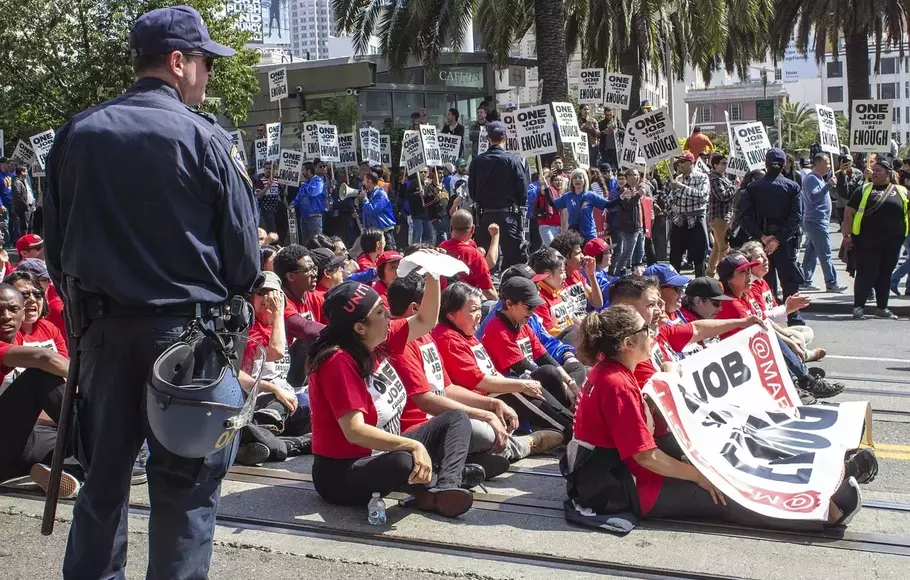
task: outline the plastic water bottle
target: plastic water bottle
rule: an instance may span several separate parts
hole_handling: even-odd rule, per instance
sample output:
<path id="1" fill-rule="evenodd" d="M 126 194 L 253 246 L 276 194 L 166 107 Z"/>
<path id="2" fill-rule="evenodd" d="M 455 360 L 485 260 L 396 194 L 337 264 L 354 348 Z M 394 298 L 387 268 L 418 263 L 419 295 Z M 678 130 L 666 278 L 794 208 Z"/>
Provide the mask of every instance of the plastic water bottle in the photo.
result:
<path id="1" fill-rule="evenodd" d="M 372 493 L 372 498 L 368 505 L 368 521 L 370 525 L 378 526 L 386 524 L 386 508 L 384 500 L 378 492 Z"/>

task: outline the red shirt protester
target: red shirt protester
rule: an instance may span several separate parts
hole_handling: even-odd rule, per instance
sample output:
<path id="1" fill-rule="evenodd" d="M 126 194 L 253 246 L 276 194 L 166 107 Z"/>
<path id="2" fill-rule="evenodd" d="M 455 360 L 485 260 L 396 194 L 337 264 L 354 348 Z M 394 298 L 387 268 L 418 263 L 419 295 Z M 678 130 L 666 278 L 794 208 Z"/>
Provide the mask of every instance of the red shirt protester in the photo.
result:
<path id="1" fill-rule="evenodd" d="M 561 297 L 560 292 L 553 289 L 542 280 L 538 285 L 540 292 L 540 297 L 546 303 L 535 308 L 535 312 L 540 318 L 544 329 L 554 337 L 573 324 L 572 315 L 573 311 L 572 306 Z"/>
<path id="2" fill-rule="evenodd" d="M 502 373 L 508 373 L 511 366 L 523 360 L 533 362 L 546 354 L 546 350 L 534 333 L 526 323 L 516 330 L 509 321 L 505 319 L 501 312 L 495 315 L 487 325 L 481 342 L 489 354 L 495 368 Z"/>
<path id="3" fill-rule="evenodd" d="M 288 293 L 285 294 L 286 299 L 284 315 L 285 320 L 294 315 L 299 315 L 307 319 L 326 324 L 327 322 L 324 315 L 322 306 L 324 302 L 324 293 L 312 292 L 306 292 L 301 300 Z M 288 341 L 292 341 L 291 336 Z"/>
<path id="4" fill-rule="evenodd" d="M 58 328 L 52 323 L 46 319 L 39 319 L 34 324 L 30 333 L 26 333 L 22 327 L 16 335 L 15 342 L 16 345 L 51 349 L 68 358 L 68 352 L 65 338 Z"/>
<path id="5" fill-rule="evenodd" d="M 481 254 L 473 240 L 466 242 L 451 238 L 442 242 L 438 247 L 448 254 L 463 262 L 469 268 L 469 273 L 460 275 L 458 279 L 480 290 L 492 290 L 493 286 L 491 275 L 485 257 Z"/>
<path id="6" fill-rule="evenodd" d="M 359 267 L 359 271 L 364 271 L 376 267 L 375 261 L 371 258 L 369 254 L 364 253 L 359 256 L 356 260 Z"/>
<path id="7" fill-rule="evenodd" d="M 567 275 L 560 294 L 563 300 L 570 305 L 570 311 L 571 315 L 580 320 L 587 314 L 587 298 L 585 292 L 587 282 L 583 276 L 580 269 L 576 269 Z"/>
<path id="8" fill-rule="evenodd" d="M 401 431 L 405 432 L 410 429 L 426 422 L 430 417 L 418 408 L 411 397 L 424 393 L 431 392 L 440 396 L 446 396 L 445 388 L 452 384 L 435 343 L 428 334 L 407 344 L 402 353 L 389 356 L 389 361 L 403 383 L 407 396 L 407 400 L 401 416 Z"/>
<path id="9" fill-rule="evenodd" d="M 443 365 L 453 383 L 468 389 L 477 391 L 477 387 L 485 376 L 498 374 L 491 359 L 484 346 L 473 336 L 466 336 L 457 329 L 446 323 L 440 323 L 433 330 L 431 335 L 442 358 Z"/>
<path id="10" fill-rule="evenodd" d="M 48 307 L 48 312 L 46 319 L 57 327 L 63 336 L 66 336 L 66 326 L 64 312 L 64 304 L 59 294 L 56 290 L 54 285 L 50 284 L 47 289 L 46 294 L 46 299 Z"/>

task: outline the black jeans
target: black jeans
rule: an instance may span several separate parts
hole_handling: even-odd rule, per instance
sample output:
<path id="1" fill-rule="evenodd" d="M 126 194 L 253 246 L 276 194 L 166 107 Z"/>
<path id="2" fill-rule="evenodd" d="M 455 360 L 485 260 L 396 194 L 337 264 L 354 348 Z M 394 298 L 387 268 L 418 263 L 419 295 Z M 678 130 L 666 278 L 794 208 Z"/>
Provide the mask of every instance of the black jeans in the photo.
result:
<path id="1" fill-rule="evenodd" d="M 409 491 L 408 479 L 413 468 L 413 456 L 407 451 L 394 451 L 357 459 L 338 459 L 315 455 L 312 473 L 315 489 L 323 499 L 333 504 L 363 506 L 367 504 L 375 492 L 385 496 L 394 491 Z M 460 487 L 462 480 L 462 474 L 470 445 L 472 429 L 470 420 L 463 411 L 447 411 L 406 432 L 401 436 L 421 442 L 425 447 L 433 463 L 433 480 L 424 487 L 445 489 Z"/>
<path id="2" fill-rule="evenodd" d="M 38 369 L 27 369 L 11 383 L 9 387 L 0 395 L 0 470 L 0 482 L 27 474 L 32 466 L 26 458 L 26 450 L 33 435 L 33 429 L 42 410 L 56 422 L 59 421 L 62 400 L 64 379 Z"/>
<path id="3" fill-rule="evenodd" d="M 888 307 L 891 279 L 891 275 L 899 260 L 903 239 L 898 239 L 871 244 L 865 243 L 859 238 L 855 238 L 852 252 L 856 267 L 854 289 L 854 307 L 864 308 L 870 292 L 874 287 L 877 308 L 884 309 Z"/>
<path id="4" fill-rule="evenodd" d="M 528 245 L 525 239 L 524 216 L 520 213 L 514 213 L 506 210 L 500 211 L 488 211 L 480 215 L 474 236 L 478 247 L 488 248 L 490 243 L 490 236 L 487 228 L 493 223 L 497 223 L 500 228 L 500 240 L 501 270 L 503 271 L 513 265 L 527 263 L 528 259 L 527 249 Z"/>
<path id="5" fill-rule="evenodd" d="M 654 216 L 651 233 L 651 239 L 653 247 L 654 259 L 658 262 L 664 262 L 668 261 L 668 223 L 665 215 L 662 214 Z"/>
<path id="6" fill-rule="evenodd" d="M 572 431 L 573 414 L 569 409 L 570 405 L 562 383 L 562 379 L 556 367 L 550 366 L 541 366 L 531 373 L 531 379 L 539 381 L 542 387 L 543 399 L 534 399 L 519 393 L 508 393 L 495 396 L 510 406 L 518 416 L 520 421 L 527 423 L 534 429 L 549 429 L 563 432 L 567 442 L 572 437 Z"/>
<path id="7" fill-rule="evenodd" d="M 694 265 L 695 277 L 705 276 L 706 266 L 706 255 L 708 247 L 708 241 L 706 225 L 704 216 L 700 216 L 693 227 L 670 225 L 670 263 L 677 271 L 681 271 L 683 262 L 683 255 L 687 254 Z"/>

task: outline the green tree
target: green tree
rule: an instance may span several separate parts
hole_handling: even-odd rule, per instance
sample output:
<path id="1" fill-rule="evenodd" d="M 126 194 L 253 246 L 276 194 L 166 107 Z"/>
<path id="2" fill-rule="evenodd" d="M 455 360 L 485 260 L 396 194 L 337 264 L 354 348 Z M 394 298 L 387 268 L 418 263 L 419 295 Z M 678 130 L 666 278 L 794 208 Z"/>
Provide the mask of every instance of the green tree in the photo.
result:
<path id="1" fill-rule="evenodd" d="M 792 150 L 807 149 L 817 139 L 818 125 L 816 111 L 804 103 L 786 103 L 780 108 L 781 122 L 782 142 L 785 149 Z"/>
<path id="2" fill-rule="evenodd" d="M 245 119 L 253 97 L 260 90 L 253 66 L 259 60 L 255 51 L 241 49 L 249 36 L 232 28 L 233 19 L 224 15 L 224 0 L 58 0 L 0 0 L 0 12 L 13 16 L 0 33 L 0 76 L 4 81 L 0 93 L 0 126 L 6 130 L 7 142 L 27 137 L 47 128 L 57 128 L 76 113 L 116 96 L 126 90 L 133 82 L 128 45 L 130 28 L 138 16 L 150 10 L 170 5 L 188 4 L 200 10 L 214 40 L 239 50 L 232 59 L 219 59 L 215 66 L 215 78 L 209 83 L 208 96 L 218 98 L 202 106 L 209 111 L 223 113 L 236 124 Z"/>

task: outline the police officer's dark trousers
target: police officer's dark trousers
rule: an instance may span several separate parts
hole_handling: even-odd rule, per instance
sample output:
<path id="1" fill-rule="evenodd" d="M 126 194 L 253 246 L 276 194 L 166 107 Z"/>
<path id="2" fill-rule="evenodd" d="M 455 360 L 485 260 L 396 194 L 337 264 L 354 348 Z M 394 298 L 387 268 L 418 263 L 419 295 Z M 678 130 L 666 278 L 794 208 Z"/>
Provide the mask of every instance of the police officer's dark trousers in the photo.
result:
<path id="1" fill-rule="evenodd" d="M 780 240 L 778 248 L 769 256 L 771 267 L 776 271 L 784 302 L 790 296 L 797 293 L 804 280 L 801 268 L 797 263 L 798 238 L 794 237 L 788 240 Z M 790 319 L 799 318 L 798 312 L 793 314 Z"/>
<path id="2" fill-rule="evenodd" d="M 153 363 L 161 353 L 178 339 L 189 318 L 182 316 L 121 316 L 93 319 L 81 341 L 79 354 L 81 363 L 74 429 L 74 451 L 87 472 L 86 482 L 77 499 L 63 567 L 64 580 L 123 579 L 127 552 L 127 515 L 132 467 L 143 440 L 148 439 L 150 454 L 147 466 L 150 507 L 148 580 L 201 580 L 207 578 L 221 481 L 236 454 L 237 438 L 217 453 L 201 459 L 187 459 L 172 454 L 159 443 L 149 427 L 146 412 L 146 385 Z M 192 437 L 192 426 L 188 424 L 186 437 Z"/>
<path id="3" fill-rule="evenodd" d="M 504 210 L 482 210 L 474 235 L 475 241 L 480 248 L 488 248 L 491 240 L 488 230 L 489 224 L 496 223 L 500 228 L 500 241 L 501 271 L 513 265 L 527 263 L 528 259 L 524 228 L 524 217 L 520 207 L 518 211 Z"/>

